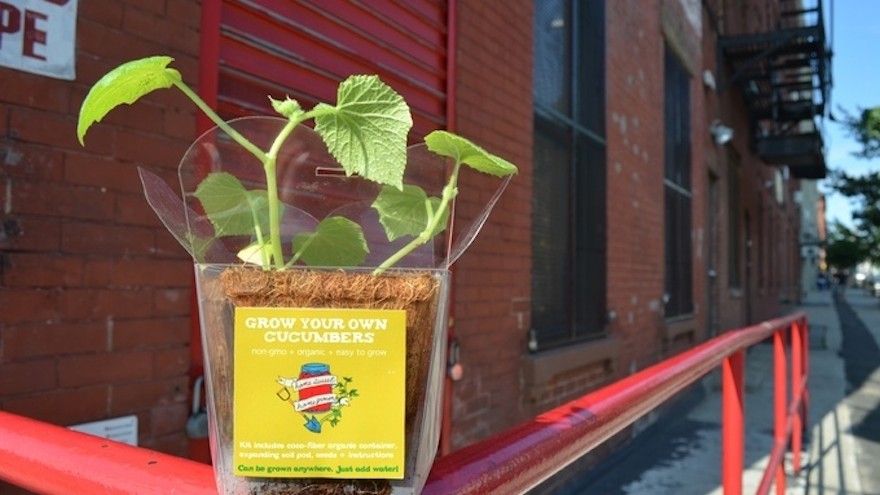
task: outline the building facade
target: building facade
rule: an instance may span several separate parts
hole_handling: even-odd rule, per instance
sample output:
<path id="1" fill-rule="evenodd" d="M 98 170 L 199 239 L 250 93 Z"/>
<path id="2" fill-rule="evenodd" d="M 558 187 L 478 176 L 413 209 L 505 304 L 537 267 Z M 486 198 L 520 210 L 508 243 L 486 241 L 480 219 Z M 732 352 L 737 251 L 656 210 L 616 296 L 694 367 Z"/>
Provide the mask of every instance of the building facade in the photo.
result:
<path id="1" fill-rule="evenodd" d="M 812 290 L 816 290 L 819 279 L 819 274 L 827 269 L 824 258 L 824 247 L 826 239 L 825 213 L 825 198 L 819 189 L 817 181 L 807 180 L 801 182 L 800 196 L 802 207 L 802 216 L 800 238 L 802 263 L 801 284 L 802 295 Z"/>
<path id="2" fill-rule="evenodd" d="M 464 374 L 449 384 L 442 450 L 448 452 L 488 436 L 727 330 L 774 316 L 800 295 L 801 253 L 799 242 L 802 203 L 794 199 L 801 177 L 824 175 L 824 162 L 794 144 L 813 150 L 820 136 L 809 125 L 818 115 L 823 88 L 795 86 L 803 67 L 781 74 L 773 60 L 742 68 L 746 37 L 783 31 L 793 2 L 664 0 L 573 1 L 567 0 L 348 2 L 82 0 L 77 7 L 75 80 L 65 81 L 0 66 L 0 202 L 3 206 L 0 250 L 0 409 L 64 425 L 133 414 L 138 416 L 140 445 L 186 456 L 190 387 L 201 366 L 197 332 L 193 330 L 191 261 L 154 216 L 143 199 L 136 169 L 141 165 L 174 184 L 177 162 L 204 124 L 186 99 L 173 91 L 151 94 L 134 109 L 121 108 L 92 130 L 85 150 L 75 141 L 76 114 L 89 86 L 108 70 L 131 58 L 168 53 L 184 77 L 225 117 L 270 112 L 265 95 L 289 95 L 306 103 L 335 99 L 335 82 L 353 73 L 377 73 L 411 102 L 417 137 L 437 128 L 450 128 L 518 165 L 519 170 L 475 243 L 455 266 L 451 335 Z M 477 193 L 458 198 L 457 211 L 466 224 L 496 185 L 487 181 Z M 801 114 L 788 107 L 808 96 L 813 105 Z M 807 47 L 790 47 L 780 51 L 810 57 Z M 763 93 L 775 93 L 774 108 L 764 109 Z"/>

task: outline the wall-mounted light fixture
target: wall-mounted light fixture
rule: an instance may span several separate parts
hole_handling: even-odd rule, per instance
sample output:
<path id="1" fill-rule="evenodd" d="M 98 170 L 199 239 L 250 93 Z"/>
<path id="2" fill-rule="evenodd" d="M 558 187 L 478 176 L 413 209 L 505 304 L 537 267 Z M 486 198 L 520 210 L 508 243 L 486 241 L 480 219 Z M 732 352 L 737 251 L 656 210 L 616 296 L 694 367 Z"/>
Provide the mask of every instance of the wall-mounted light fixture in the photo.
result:
<path id="1" fill-rule="evenodd" d="M 707 69 L 702 72 L 702 78 L 704 86 L 711 90 L 716 90 L 716 82 L 713 74 L 711 70 Z"/>
<path id="2" fill-rule="evenodd" d="M 716 144 L 721 145 L 725 144 L 732 140 L 735 131 L 730 127 L 724 125 L 717 119 L 711 123 L 710 132 Z"/>

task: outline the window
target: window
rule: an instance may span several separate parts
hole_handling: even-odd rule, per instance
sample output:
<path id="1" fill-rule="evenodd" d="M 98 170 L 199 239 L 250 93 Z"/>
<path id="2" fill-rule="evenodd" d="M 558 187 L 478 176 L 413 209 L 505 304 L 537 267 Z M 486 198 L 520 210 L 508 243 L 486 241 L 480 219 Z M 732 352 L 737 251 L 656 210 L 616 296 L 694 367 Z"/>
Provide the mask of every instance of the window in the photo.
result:
<path id="1" fill-rule="evenodd" d="M 535 0 L 534 69 L 534 133 L 532 315 L 533 338 L 540 350 L 603 334 L 605 322 L 606 209 L 605 76 L 604 2 L 581 2 L 570 0 Z"/>
<path id="2" fill-rule="evenodd" d="M 690 116 L 690 76 L 667 45 L 665 52 L 665 175 L 664 179 L 665 225 L 665 317 L 674 317 L 693 313 L 693 270 L 691 237 L 692 223 L 691 161 L 690 139 L 691 135 Z"/>

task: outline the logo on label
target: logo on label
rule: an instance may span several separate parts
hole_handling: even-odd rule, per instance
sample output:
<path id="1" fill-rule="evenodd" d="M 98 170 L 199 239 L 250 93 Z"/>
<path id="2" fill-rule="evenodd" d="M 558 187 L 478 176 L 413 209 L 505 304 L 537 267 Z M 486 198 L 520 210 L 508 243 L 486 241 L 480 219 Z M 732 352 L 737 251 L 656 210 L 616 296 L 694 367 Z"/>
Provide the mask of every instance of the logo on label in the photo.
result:
<path id="1" fill-rule="evenodd" d="M 276 382 L 284 387 L 276 393 L 278 398 L 291 404 L 295 412 L 301 415 L 306 421 L 303 427 L 314 433 L 321 433 L 323 424 L 328 422 L 332 428 L 338 425 L 342 417 L 342 408 L 350 405 L 353 398 L 358 397 L 357 389 L 349 388 L 352 381 L 351 377 L 343 377 L 340 381 L 337 376 L 330 374 L 330 365 L 323 363 L 307 363 L 302 365 L 299 377 L 278 377 Z M 291 388 L 296 394 L 295 400 Z"/>

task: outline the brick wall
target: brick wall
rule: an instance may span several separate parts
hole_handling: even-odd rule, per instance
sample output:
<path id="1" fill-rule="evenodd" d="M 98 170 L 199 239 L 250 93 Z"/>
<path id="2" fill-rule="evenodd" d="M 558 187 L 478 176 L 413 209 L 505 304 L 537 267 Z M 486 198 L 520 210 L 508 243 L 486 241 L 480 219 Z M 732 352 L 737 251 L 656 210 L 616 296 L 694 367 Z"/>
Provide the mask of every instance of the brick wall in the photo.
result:
<path id="1" fill-rule="evenodd" d="M 140 445 L 185 456 L 187 442 L 182 430 L 188 413 L 189 323 L 191 268 L 188 256 L 163 228 L 143 199 L 136 169 L 141 165 L 171 181 L 176 175 L 176 165 L 195 133 L 194 110 L 185 98 L 172 92 L 149 96 L 135 107 L 117 110 L 89 132 L 84 149 L 76 141 L 76 115 L 90 85 L 104 73 L 124 61 L 148 55 L 170 54 L 188 82 L 196 83 L 200 9 L 197 2 L 88 0 L 79 3 L 77 34 L 77 81 L 61 81 L 0 67 L 3 89 L 0 93 L 0 281 L 0 409 L 63 425 L 131 414 L 138 415 Z"/>
<path id="2" fill-rule="evenodd" d="M 688 17 L 683 2 L 665 0 L 649 2 L 635 1 L 608 2 L 608 70 L 608 181 L 609 309 L 617 315 L 610 325 L 610 331 L 621 339 L 621 352 L 617 368 L 619 373 L 626 374 L 643 368 L 702 339 L 706 329 L 706 217 L 707 193 L 706 148 L 709 138 L 705 116 L 705 95 L 700 76 L 705 62 L 700 48 L 701 30 Z M 664 174 L 664 59 L 666 50 L 672 51 L 691 74 L 691 175 L 693 283 L 694 316 L 668 322 L 664 315 L 665 205 Z"/>
<path id="3" fill-rule="evenodd" d="M 784 202 L 778 204 L 772 184 L 778 168 L 766 165 L 754 154 L 749 141 L 749 122 L 744 100 L 739 89 L 735 87 L 720 92 L 706 91 L 706 125 L 716 118 L 736 129 L 733 140 L 723 148 L 707 140 L 706 165 L 720 180 L 717 210 L 713 213 L 718 226 L 716 252 L 718 272 L 717 285 L 718 330 L 737 328 L 779 315 L 784 303 L 798 300 L 797 278 L 800 268 L 798 240 L 800 225 L 799 206 L 793 202 L 793 192 L 799 189 L 799 180 L 784 181 Z M 713 7 L 721 33 L 757 32 L 775 25 L 769 21 L 778 17 L 778 3 L 770 2 L 758 9 L 746 2 L 738 5 L 716 3 Z M 738 216 L 739 220 L 740 284 L 731 284 L 730 258 L 734 255 L 728 221 L 730 211 L 728 180 L 731 154 L 738 156 L 740 168 Z M 714 31 L 708 17 L 704 15 L 703 51 L 706 58 L 704 68 L 717 72 L 716 45 L 718 33 Z M 729 72 L 715 77 L 730 78 Z"/>
<path id="4" fill-rule="evenodd" d="M 610 330 L 621 338 L 620 371 L 624 373 L 640 368 L 656 360 L 662 345 L 664 240 L 663 220 L 664 202 L 663 180 L 664 176 L 663 105 L 663 77 L 663 41 L 660 23 L 660 2 L 621 1 L 607 3 L 607 131 L 608 153 L 608 307 L 617 313 L 617 319 L 611 323 Z"/>
<path id="5" fill-rule="evenodd" d="M 461 357 L 465 371 L 463 379 L 455 384 L 453 406 L 453 447 L 459 447 L 510 426 L 523 419 L 519 404 L 521 391 L 518 361 L 524 352 L 530 320 L 531 234 L 532 72 L 532 0 L 511 0 L 501 8 L 494 2 L 458 2 L 457 41 L 457 68 L 456 131 L 516 164 L 520 171 L 513 179 L 476 241 L 455 266 L 455 331 L 461 343 Z M 463 177 L 461 193 L 457 201 L 458 222 L 465 223 L 476 215 L 499 182 L 493 178 L 480 178 L 476 181 Z"/>
<path id="6" fill-rule="evenodd" d="M 711 330 L 720 331 L 779 314 L 781 299 L 791 292 L 796 275 L 796 208 L 789 199 L 797 181 L 787 182 L 787 203 L 778 205 L 766 185 L 776 172 L 754 156 L 748 141 L 748 123 L 743 100 L 735 88 L 719 94 L 703 84 L 703 70 L 716 71 L 715 32 L 702 3 L 676 0 L 622 0 L 606 3 L 607 47 L 606 97 L 608 217 L 608 308 L 615 316 L 607 326 L 610 361 L 578 362 L 537 385 L 525 382 L 536 369 L 527 367 L 525 341 L 530 322 L 529 206 L 531 202 L 531 2 L 519 1 L 499 13 L 485 2 L 459 2 L 456 129 L 517 163 L 521 169 L 477 243 L 458 264 L 455 302 L 456 332 L 461 341 L 465 375 L 454 387 L 453 446 L 457 447 L 494 433 L 524 418 L 589 391 L 612 379 L 639 370 L 705 339 Z M 668 45 L 691 74 L 691 111 L 693 316 L 671 320 L 664 317 L 664 51 Z M 753 242 L 748 290 L 730 287 L 727 210 L 729 149 L 740 156 L 740 240 Z M 737 129 L 736 138 L 727 147 L 715 145 L 708 128 L 716 118 Z M 459 213 L 474 215 L 473 202 L 463 194 Z M 708 274 L 710 254 L 715 260 L 716 277 L 712 288 Z M 763 254 L 761 283 L 755 271 L 758 248 Z M 755 26 L 763 24 L 768 13 L 741 21 Z M 715 184 L 715 211 L 709 211 L 710 182 Z M 744 280 L 746 263 L 744 250 L 739 261 Z M 752 221 L 747 229 L 742 220 L 747 213 Z"/>

